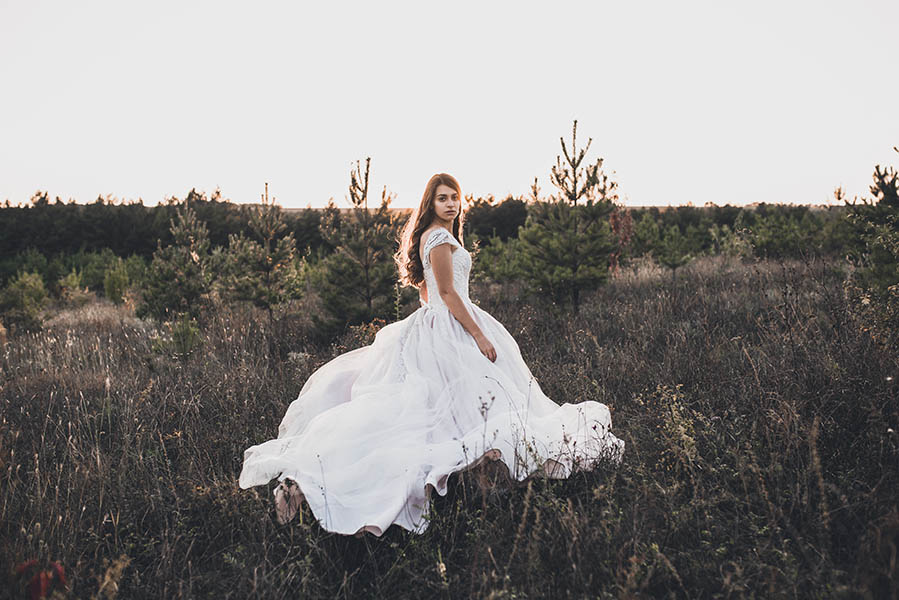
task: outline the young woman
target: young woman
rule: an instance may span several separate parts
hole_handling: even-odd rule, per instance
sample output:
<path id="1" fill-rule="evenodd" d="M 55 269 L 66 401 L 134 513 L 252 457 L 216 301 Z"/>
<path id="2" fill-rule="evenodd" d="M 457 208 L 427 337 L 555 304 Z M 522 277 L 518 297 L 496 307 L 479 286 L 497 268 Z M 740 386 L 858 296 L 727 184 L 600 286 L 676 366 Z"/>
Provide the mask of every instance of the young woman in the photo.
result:
<path id="1" fill-rule="evenodd" d="M 445 495 L 450 474 L 475 466 L 485 459 L 502 461 L 516 481 L 537 473 L 559 478 L 594 467 L 604 458 L 620 461 L 625 443 L 612 435 L 609 408 L 595 401 L 558 405 L 544 394 L 522 358 L 515 340 L 498 321 L 469 300 L 471 257 L 462 244 L 462 192 L 456 179 L 442 172 L 430 178 L 420 203 L 404 228 L 396 257 L 401 283 L 419 288 L 421 306 L 407 318 L 380 328 L 372 344 L 340 355 L 313 373 L 288 408 L 279 427 L 278 437 L 247 449 L 239 482 L 243 489 L 280 479 L 274 491 L 277 516 L 281 523 L 291 520 L 304 498 L 324 529 L 344 534 L 383 533 L 392 523 L 419 533 L 426 530 L 430 491 Z"/>

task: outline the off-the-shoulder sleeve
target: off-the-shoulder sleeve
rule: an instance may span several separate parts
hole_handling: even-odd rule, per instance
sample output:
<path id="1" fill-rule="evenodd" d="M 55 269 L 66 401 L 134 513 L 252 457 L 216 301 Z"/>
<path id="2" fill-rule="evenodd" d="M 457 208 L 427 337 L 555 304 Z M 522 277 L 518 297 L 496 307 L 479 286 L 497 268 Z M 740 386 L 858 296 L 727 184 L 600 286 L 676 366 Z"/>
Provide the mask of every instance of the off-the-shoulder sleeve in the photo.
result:
<path id="1" fill-rule="evenodd" d="M 440 227 L 431 231 L 424 245 L 422 259 L 423 264 L 427 264 L 430 263 L 430 251 L 435 247 L 442 244 L 449 244 L 455 247 L 458 243 L 452 235 L 445 229 Z"/>

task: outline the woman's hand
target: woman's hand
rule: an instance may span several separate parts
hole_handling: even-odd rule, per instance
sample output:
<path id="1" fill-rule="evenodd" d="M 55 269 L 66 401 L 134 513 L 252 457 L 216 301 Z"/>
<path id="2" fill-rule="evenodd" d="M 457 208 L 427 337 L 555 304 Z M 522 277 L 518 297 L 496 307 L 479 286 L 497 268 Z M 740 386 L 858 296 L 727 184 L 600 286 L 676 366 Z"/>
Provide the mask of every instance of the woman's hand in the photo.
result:
<path id="1" fill-rule="evenodd" d="M 491 362 L 495 362 L 497 357 L 495 349 L 492 343 L 482 334 L 478 334 L 475 339 L 479 349 Z"/>

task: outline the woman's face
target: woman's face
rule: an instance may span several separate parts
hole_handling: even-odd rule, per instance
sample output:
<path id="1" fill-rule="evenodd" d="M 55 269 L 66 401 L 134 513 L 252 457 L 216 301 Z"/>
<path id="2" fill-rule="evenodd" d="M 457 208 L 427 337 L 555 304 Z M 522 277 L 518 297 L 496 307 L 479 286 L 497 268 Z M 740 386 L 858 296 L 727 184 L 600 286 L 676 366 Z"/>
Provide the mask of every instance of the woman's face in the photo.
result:
<path id="1" fill-rule="evenodd" d="M 433 205 L 435 214 L 440 220 L 452 222 L 461 211 L 461 201 L 456 190 L 449 186 L 441 183 L 437 188 Z"/>

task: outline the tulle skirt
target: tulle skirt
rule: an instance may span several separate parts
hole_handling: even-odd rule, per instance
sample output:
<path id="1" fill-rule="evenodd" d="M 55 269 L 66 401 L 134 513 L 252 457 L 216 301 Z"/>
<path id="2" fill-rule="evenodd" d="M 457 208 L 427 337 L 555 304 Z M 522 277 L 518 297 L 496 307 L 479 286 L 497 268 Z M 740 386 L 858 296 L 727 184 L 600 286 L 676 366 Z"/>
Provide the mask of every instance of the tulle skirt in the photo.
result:
<path id="1" fill-rule="evenodd" d="M 472 466 L 487 458 L 502 461 L 518 482 L 537 472 L 561 479 L 578 470 L 592 470 L 603 458 L 620 462 L 625 443 L 612 435 L 609 408 L 595 401 L 558 405 L 544 394 L 522 358 L 519 347 L 506 328 L 484 310 L 465 299 L 469 312 L 496 349 L 497 359 L 493 363 L 480 352 L 475 341 L 446 307 L 424 304 L 407 318 L 380 328 L 372 344 L 338 356 L 312 374 L 280 423 L 277 438 L 245 449 L 240 488 L 268 484 L 273 478 L 293 480 L 323 528 L 345 535 L 368 531 L 380 536 L 392 523 L 419 533 L 426 530 L 430 489 L 445 496 L 449 475 Z"/>

